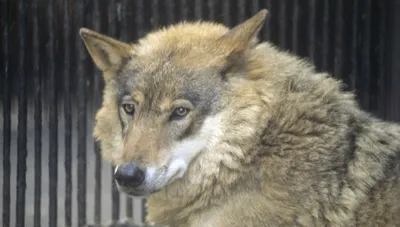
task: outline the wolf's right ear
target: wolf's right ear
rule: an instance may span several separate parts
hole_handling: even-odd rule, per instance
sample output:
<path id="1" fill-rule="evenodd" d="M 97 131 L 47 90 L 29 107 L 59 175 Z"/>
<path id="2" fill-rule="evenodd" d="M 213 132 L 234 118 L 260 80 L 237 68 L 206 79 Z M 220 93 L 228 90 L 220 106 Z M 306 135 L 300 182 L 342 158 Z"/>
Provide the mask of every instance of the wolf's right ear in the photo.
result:
<path id="1" fill-rule="evenodd" d="M 264 23 L 268 14 L 268 10 L 262 9 L 256 14 L 244 22 L 236 26 L 229 31 L 221 37 L 220 41 L 229 45 L 233 54 L 240 53 L 247 49 L 255 39 Z"/>
<path id="2" fill-rule="evenodd" d="M 83 40 L 87 49 L 93 60 L 99 69 L 106 71 L 112 67 L 118 67 L 125 58 L 129 57 L 130 53 L 129 52 L 132 48 L 132 46 L 128 44 L 114 39 L 91 30 L 85 28 L 81 28 L 79 33 Z"/>

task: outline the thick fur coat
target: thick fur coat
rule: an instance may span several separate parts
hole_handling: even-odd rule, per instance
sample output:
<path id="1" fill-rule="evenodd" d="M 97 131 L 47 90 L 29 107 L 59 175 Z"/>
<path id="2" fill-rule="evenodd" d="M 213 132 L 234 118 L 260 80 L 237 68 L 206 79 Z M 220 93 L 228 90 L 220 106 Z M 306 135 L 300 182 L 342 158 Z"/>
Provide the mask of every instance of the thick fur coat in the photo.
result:
<path id="1" fill-rule="evenodd" d="M 184 156 L 178 177 L 167 178 L 163 184 L 158 177 L 157 190 L 147 192 L 148 222 L 178 227 L 304 226 L 400 226 L 400 128 L 398 124 L 380 120 L 361 109 L 355 100 L 353 93 L 344 91 L 342 82 L 325 73 L 318 73 L 310 63 L 291 54 L 279 50 L 268 42 L 259 43 L 255 37 L 265 21 L 266 9 L 232 29 L 219 24 L 207 22 L 180 23 L 151 33 L 136 43 L 126 44 L 86 29 L 81 29 L 81 34 L 97 66 L 103 71 L 106 84 L 103 104 L 97 115 L 94 136 L 101 142 L 103 157 L 116 165 L 132 161 L 140 162 L 144 166 L 169 166 L 165 162 L 176 156 Z M 153 110 L 159 107 L 162 112 L 180 90 L 196 91 L 198 96 L 194 105 L 189 126 L 184 128 L 188 138 L 171 139 L 179 126 L 169 126 L 161 122 L 159 113 Z M 125 120 L 121 116 L 118 98 L 124 89 L 143 104 L 131 120 Z"/>

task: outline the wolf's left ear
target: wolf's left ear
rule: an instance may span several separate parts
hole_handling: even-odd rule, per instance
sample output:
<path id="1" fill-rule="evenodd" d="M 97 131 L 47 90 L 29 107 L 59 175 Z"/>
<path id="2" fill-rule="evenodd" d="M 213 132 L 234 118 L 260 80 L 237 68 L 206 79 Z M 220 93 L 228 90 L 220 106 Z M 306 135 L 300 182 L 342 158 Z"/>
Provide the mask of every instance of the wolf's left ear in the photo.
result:
<path id="1" fill-rule="evenodd" d="M 255 39 L 264 23 L 266 19 L 268 12 L 265 8 L 255 15 L 244 22 L 236 26 L 230 30 L 224 35 L 219 40 L 223 42 L 228 45 L 232 53 L 238 53 L 242 52 L 248 48 L 252 43 Z"/>
<path id="2" fill-rule="evenodd" d="M 132 48 L 129 44 L 116 40 L 112 38 L 93 31 L 85 28 L 81 28 L 79 33 L 83 40 L 87 49 L 93 60 L 99 69 L 106 71 L 112 67 L 117 67 L 121 64 L 123 60 L 129 56 L 129 52 Z"/>

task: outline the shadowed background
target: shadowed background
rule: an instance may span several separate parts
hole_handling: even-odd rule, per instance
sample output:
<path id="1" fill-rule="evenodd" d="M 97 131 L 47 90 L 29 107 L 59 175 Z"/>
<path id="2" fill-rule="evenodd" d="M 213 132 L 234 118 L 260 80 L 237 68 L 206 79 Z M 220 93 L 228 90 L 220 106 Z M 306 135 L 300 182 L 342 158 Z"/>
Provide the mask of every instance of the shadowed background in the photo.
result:
<path id="1" fill-rule="evenodd" d="M 269 9 L 268 19 L 261 31 L 260 39 L 271 41 L 283 49 L 309 59 L 316 65 L 319 71 L 328 71 L 335 77 L 343 79 L 348 89 L 354 91 L 361 106 L 375 115 L 391 121 L 400 121 L 400 1 L 396 0 L 167 0 L 0 0 L 0 134 L 0 157 L 1 161 L 0 176 L 3 185 L 0 189 L 0 209 L 2 226 L 82 226 L 88 224 L 106 224 L 128 219 L 141 225 L 145 213 L 143 200 L 131 199 L 118 193 L 112 180 L 112 168 L 110 164 L 101 160 L 98 144 L 93 141 L 92 130 L 94 115 L 101 102 L 101 90 L 104 85 L 100 71 L 95 67 L 78 34 L 79 28 L 86 27 L 124 41 L 135 41 L 149 31 L 183 20 L 211 20 L 224 23 L 231 27 L 245 20 L 263 8 Z"/>

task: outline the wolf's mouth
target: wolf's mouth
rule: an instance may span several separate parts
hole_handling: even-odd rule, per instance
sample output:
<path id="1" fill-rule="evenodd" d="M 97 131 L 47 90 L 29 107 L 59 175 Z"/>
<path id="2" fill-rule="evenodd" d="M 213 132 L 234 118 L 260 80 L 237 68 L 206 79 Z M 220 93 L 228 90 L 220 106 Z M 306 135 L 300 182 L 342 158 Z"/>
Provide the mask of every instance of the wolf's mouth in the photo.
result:
<path id="1" fill-rule="evenodd" d="M 120 191 L 121 192 L 131 197 L 140 197 L 155 193 L 156 193 L 162 190 L 163 189 L 144 190 L 146 189 L 129 189 L 127 190 L 123 189 L 119 189 Z"/>

